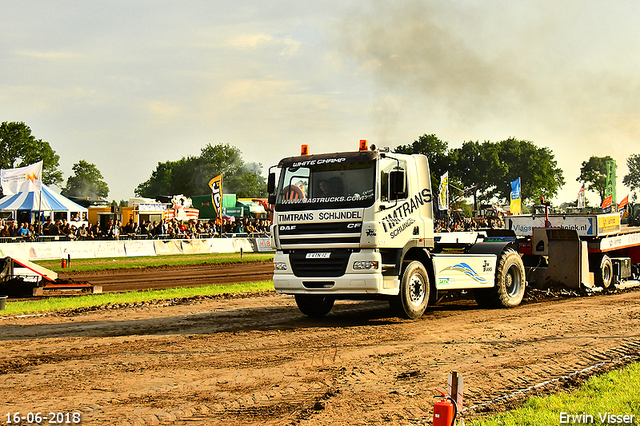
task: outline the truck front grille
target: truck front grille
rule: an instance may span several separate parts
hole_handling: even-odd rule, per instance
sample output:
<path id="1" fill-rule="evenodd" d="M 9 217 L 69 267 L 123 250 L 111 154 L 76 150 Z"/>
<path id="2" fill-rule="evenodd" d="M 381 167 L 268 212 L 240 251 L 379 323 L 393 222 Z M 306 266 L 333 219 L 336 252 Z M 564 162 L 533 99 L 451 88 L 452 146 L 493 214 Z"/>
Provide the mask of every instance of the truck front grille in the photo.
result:
<path id="1" fill-rule="evenodd" d="M 328 223 L 288 224 L 278 226 L 278 235 L 282 249 L 303 247 L 305 248 L 313 246 L 351 248 L 359 248 L 362 226 L 362 222 L 330 222 Z"/>
<path id="2" fill-rule="evenodd" d="M 294 274 L 299 277 L 338 277 L 345 274 L 350 256 L 350 251 L 344 250 L 328 250 L 320 251 L 316 250 L 312 251 L 308 250 L 297 250 L 289 252 L 290 261 Z M 320 253 L 324 254 L 321 256 L 313 256 Z M 311 257 L 306 256 L 308 253 L 312 253 Z"/>

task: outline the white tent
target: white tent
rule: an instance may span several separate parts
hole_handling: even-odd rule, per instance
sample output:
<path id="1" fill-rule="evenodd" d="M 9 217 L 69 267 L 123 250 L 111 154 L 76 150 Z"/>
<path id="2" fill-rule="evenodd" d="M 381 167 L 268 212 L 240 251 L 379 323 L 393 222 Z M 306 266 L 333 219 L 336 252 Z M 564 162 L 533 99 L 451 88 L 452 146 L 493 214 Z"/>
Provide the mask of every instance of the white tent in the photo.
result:
<path id="1" fill-rule="evenodd" d="M 70 221 L 72 213 L 77 213 L 79 217 L 86 216 L 88 211 L 86 208 L 79 205 L 52 190 L 43 183 L 41 191 L 23 192 L 3 197 L 0 201 L 0 211 L 9 211 L 13 212 L 22 211 L 29 211 L 37 215 L 38 212 L 49 213 L 44 215 L 53 218 L 53 212 L 66 212 L 67 220 Z"/>

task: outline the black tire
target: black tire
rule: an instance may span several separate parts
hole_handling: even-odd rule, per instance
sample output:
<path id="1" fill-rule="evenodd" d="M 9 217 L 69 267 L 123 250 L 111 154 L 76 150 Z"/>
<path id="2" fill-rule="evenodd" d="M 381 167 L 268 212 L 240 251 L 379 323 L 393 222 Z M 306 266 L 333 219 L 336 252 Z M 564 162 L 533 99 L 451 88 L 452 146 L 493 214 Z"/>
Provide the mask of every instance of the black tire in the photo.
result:
<path id="1" fill-rule="evenodd" d="M 306 315 L 313 318 L 321 318 L 327 315 L 331 310 L 334 304 L 335 298 L 327 296 L 305 295 L 295 295 L 296 304 L 301 312 Z"/>
<path id="2" fill-rule="evenodd" d="M 399 317 L 416 320 L 425 313 L 430 295 L 430 284 L 428 274 L 422 263 L 413 260 L 404 270 L 400 283 L 399 295 L 390 300 L 390 306 Z"/>
<path id="3" fill-rule="evenodd" d="M 526 284 L 526 278 L 524 266 L 520 255 L 512 249 L 508 249 L 502 253 L 497 265 L 495 279 L 494 287 L 487 289 L 478 289 L 474 290 L 474 295 L 479 306 L 484 307 L 513 308 L 517 306 L 521 303 L 524 296 Z"/>
<path id="4" fill-rule="evenodd" d="M 608 256 L 604 255 L 601 260 L 600 267 L 594 273 L 595 285 L 604 289 L 608 289 L 611 287 L 613 280 L 613 265 L 611 260 Z"/>

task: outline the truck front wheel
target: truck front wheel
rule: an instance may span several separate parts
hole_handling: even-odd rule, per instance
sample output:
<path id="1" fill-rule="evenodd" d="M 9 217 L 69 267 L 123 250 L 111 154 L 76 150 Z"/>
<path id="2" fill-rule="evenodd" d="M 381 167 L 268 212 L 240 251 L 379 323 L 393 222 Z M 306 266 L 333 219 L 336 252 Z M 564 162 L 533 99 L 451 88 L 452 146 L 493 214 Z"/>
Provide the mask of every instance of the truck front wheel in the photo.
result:
<path id="1" fill-rule="evenodd" d="M 335 299 L 333 297 L 310 295 L 295 295 L 296 304 L 301 312 L 306 315 L 313 318 L 321 318 L 328 314 L 331 310 L 334 304 Z"/>
<path id="2" fill-rule="evenodd" d="M 423 315 L 427 307 L 430 291 L 430 285 L 428 275 L 422 263 L 413 260 L 405 269 L 401 278 L 399 295 L 390 301 L 390 305 L 398 316 L 409 319 L 418 319 Z"/>

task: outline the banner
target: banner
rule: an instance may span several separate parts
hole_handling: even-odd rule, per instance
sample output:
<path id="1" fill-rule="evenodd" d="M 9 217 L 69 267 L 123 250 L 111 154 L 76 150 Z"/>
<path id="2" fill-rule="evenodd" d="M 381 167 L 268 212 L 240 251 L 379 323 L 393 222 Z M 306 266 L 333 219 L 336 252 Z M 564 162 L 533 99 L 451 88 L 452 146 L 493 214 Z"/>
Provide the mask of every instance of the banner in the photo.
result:
<path id="1" fill-rule="evenodd" d="M 585 206 L 586 201 L 585 194 L 585 188 L 583 183 L 578 193 L 577 208 L 581 209 L 586 207 Z"/>
<path id="2" fill-rule="evenodd" d="M 216 217 L 220 217 L 222 213 L 221 211 L 222 197 L 223 196 L 222 189 L 222 173 L 212 179 L 209 183 L 209 187 L 211 188 L 212 192 L 212 201 L 215 212 L 216 213 Z"/>
<path id="3" fill-rule="evenodd" d="M 513 214 L 519 213 L 518 214 L 522 213 L 521 202 L 521 183 L 520 178 L 518 178 L 511 182 L 511 187 L 510 200 L 511 198 L 510 207 L 510 212 Z"/>
<path id="4" fill-rule="evenodd" d="M 601 208 L 606 211 L 610 211 L 611 210 L 612 202 L 612 195 L 610 195 L 604 199 Z"/>
<path id="5" fill-rule="evenodd" d="M 0 171 L 0 175 L 1 185 L 4 195 L 11 195 L 23 192 L 42 191 L 42 173 L 43 161 L 28 166 L 11 169 L 4 169 Z"/>
<path id="6" fill-rule="evenodd" d="M 615 206 L 617 198 L 616 195 L 616 182 L 617 178 L 616 173 L 617 166 L 615 160 L 610 159 L 605 161 L 607 171 L 606 178 L 605 197 L 611 197 L 611 205 Z"/>
<path id="7" fill-rule="evenodd" d="M 440 177 L 441 179 L 439 189 L 439 210 L 449 210 L 449 202 L 448 179 L 448 171 Z"/>
<path id="8" fill-rule="evenodd" d="M 628 205 L 628 194 L 626 197 L 622 199 L 618 205 L 618 210 L 619 212 L 625 210 L 627 205 Z"/>

